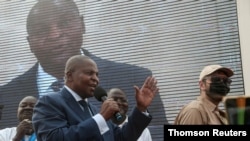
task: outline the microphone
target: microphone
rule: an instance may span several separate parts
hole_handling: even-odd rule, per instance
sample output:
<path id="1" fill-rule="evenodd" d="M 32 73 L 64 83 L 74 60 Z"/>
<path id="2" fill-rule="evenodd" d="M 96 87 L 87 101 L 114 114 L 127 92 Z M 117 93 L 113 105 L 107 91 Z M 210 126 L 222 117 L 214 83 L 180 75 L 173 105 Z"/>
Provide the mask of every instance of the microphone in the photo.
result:
<path id="1" fill-rule="evenodd" d="M 103 102 L 107 99 L 107 93 L 102 87 L 98 86 L 98 88 L 97 86 L 94 92 L 94 95 L 97 100 Z M 121 121 L 122 120 L 122 116 L 118 111 L 114 116 L 117 121 Z"/>

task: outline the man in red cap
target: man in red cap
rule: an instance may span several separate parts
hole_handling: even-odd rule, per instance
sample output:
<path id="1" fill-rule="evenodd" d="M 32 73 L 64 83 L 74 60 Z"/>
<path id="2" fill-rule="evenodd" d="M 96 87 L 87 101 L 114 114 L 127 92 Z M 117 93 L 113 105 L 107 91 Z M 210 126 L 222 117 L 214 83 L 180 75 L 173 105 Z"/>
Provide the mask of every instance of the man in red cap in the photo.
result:
<path id="1" fill-rule="evenodd" d="M 229 93 L 230 89 L 231 80 L 230 77 L 234 74 L 232 70 L 229 68 L 223 67 L 219 65 L 211 65 L 204 67 L 204 68 L 200 74 L 199 80 L 200 94 L 196 100 L 194 100 L 182 108 L 175 120 L 174 124 L 183 125 L 181 124 L 186 124 L 209 125 L 223 125 L 227 124 L 227 120 L 225 112 L 219 109 L 218 106 L 221 101 L 222 101 L 223 97 L 227 95 Z"/>

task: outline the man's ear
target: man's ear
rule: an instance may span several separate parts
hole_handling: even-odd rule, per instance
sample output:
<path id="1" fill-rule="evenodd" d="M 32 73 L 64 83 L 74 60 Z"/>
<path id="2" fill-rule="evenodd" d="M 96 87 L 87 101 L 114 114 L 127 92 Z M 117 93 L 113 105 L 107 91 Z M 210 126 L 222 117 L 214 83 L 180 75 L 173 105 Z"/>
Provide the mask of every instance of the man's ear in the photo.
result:
<path id="1" fill-rule="evenodd" d="M 71 81 L 72 79 L 72 71 L 68 71 L 66 74 L 67 78 L 67 81 Z"/>
<path id="2" fill-rule="evenodd" d="M 205 84 L 202 80 L 200 81 L 199 82 L 199 86 L 201 90 L 205 89 Z"/>
<path id="3" fill-rule="evenodd" d="M 83 15 L 80 16 L 82 28 L 82 34 L 85 34 L 85 24 Z"/>

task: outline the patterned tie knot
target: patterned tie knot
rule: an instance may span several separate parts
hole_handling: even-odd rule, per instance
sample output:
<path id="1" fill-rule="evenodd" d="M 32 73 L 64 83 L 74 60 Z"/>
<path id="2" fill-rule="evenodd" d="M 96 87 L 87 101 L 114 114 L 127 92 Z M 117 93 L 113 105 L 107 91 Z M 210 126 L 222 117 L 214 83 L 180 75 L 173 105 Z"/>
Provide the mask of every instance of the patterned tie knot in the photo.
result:
<path id="1" fill-rule="evenodd" d="M 64 80 L 63 79 L 59 79 L 51 84 L 51 88 L 52 88 L 54 92 L 58 92 L 59 91 L 63 88 L 64 84 Z"/>
<path id="2" fill-rule="evenodd" d="M 78 102 L 83 106 L 84 110 L 88 110 L 88 105 L 86 101 L 85 100 L 82 100 Z"/>

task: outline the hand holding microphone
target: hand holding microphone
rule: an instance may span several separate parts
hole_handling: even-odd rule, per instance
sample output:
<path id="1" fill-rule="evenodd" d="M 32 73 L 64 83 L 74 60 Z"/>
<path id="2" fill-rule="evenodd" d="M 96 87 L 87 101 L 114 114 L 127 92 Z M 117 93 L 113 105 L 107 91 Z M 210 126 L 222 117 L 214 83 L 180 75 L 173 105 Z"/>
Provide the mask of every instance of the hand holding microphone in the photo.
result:
<path id="1" fill-rule="evenodd" d="M 102 88 L 101 87 L 97 87 L 95 90 L 94 95 L 97 100 L 103 102 L 102 106 L 101 107 L 100 114 L 106 119 L 104 120 L 108 120 L 114 117 L 117 121 L 120 121 L 122 118 L 121 114 L 119 113 L 119 109 L 120 110 L 118 105 L 117 102 L 112 99 L 107 99 L 107 95 L 106 91 Z"/>
<path id="2" fill-rule="evenodd" d="M 22 140 L 25 135 L 31 135 L 34 131 L 32 125 L 32 121 L 28 119 L 25 119 L 19 123 L 16 130 L 17 130 L 17 132 L 13 139 L 13 141 L 18 141 Z"/>
<path id="3" fill-rule="evenodd" d="M 34 132 L 32 124 L 32 121 L 28 119 L 25 119 L 19 123 L 17 127 L 17 131 L 20 132 L 22 132 L 24 134 L 28 134 L 29 135 L 33 133 Z"/>

